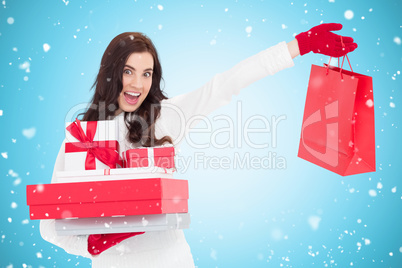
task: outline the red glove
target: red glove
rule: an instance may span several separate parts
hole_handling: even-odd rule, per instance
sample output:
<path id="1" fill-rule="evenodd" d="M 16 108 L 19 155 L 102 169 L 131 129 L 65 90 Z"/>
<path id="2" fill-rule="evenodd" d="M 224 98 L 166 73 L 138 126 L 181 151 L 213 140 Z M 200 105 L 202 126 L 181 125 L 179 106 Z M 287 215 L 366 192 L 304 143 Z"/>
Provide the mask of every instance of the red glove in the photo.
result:
<path id="1" fill-rule="evenodd" d="M 350 52 L 354 51 L 357 47 L 357 44 L 353 42 L 353 38 L 349 37 L 345 37 L 335 34 L 329 31 L 334 31 L 342 29 L 342 24 L 334 23 L 329 23 L 327 24 L 323 24 L 313 27 L 309 31 L 300 33 L 296 37 L 299 47 L 300 55 L 303 55 L 311 51 L 333 57 L 340 57 L 345 55 Z"/>
<path id="2" fill-rule="evenodd" d="M 126 233 L 106 234 L 101 234 L 89 235 L 88 240 L 88 252 L 92 255 L 98 255 L 109 248 L 115 245 L 116 245 L 122 241 L 133 236 L 134 236 L 146 233 L 144 232 L 134 232 L 130 233 Z"/>

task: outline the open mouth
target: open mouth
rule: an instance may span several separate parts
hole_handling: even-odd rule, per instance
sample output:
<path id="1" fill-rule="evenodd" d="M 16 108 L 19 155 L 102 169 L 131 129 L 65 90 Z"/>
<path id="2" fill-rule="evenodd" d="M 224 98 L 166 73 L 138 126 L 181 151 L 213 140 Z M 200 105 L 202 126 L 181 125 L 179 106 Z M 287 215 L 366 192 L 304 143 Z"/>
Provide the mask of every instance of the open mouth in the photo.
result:
<path id="1" fill-rule="evenodd" d="M 126 92 L 124 93 L 124 97 L 127 103 L 131 105 L 133 105 L 137 103 L 139 99 L 139 97 L 141 94 L 142 93 Z"/>

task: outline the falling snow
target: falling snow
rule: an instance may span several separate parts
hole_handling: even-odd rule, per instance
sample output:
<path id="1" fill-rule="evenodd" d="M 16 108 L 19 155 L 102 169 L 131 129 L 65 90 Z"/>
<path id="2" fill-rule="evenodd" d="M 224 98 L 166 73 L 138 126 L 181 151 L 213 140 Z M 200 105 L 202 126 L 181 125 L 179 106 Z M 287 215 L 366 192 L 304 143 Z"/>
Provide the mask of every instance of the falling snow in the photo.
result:
<path id="1" fill-rule="evenodd" d="M 51 48 L 49 44 L 45 43 L 44 42 L 43 47 L 44 52 L 48 52 L 50 49 Z"/>
<path id="2" fill-rule="evenodd" d="M 369 191 L 369 195 L 372 197 L 376 197 L 377 195 L 377 191 L 372 189 L 370 190 Z"/>
<path id="3" fill-rule="evenodd" d="M 314 230 L 314 231 L 318 229 L 319 228 L 319 224 L 321 220 L 321 217 L 317 216 L 311 216 L 308 218 L 308 222 L 312 230 Z"/>
<path id="4" fill-rule="evenodd" d="M 345 10 L 344 16 L 347 20 L 351 20 L 354 16 L 354 15 L 353 11 L 349 10 L 347 10 L 346 12 Z"/>
<path id="5" fill-rule="evenodd" d="M 8 153 L 6 152 L 2 152 L 1 154 L 3 158 L 8 159 Z"/>
<path id="6" fill-rule="evenodd" d="M 210 257 L 214 260 L 217 260 L 217 251 L 215 249 L 211 249 Z"/>
<path id="7" fill-rule="evenodd" d="M 374 103 L 372 99 L 368 99 L 366 102 L 366 106 L 370 108 L 373 107 Z"/>
<path id="8" fill-rule="evenodd" d="M 382 183 L 380 182 L 378 182 L 377 185 L 377 189 L 382 189 L 383 187 Z"/>
<path id="9" fill-rule="evenodd" d="M 14 23 L 14 18 L 10 17 L 7 19 L 7 23 L 11 25 Z"/>
<path id="10" fill-rule="evenodd" d="M 30 73 L 30 63 L 27 61 L 25 61 L 25 62 L 19 65 L 19 68 L 26 71 L 28 73 Z"/>
<path id="11" fill-rule="evenodd" d="M 27 139 L 31 139 L 35 136 L 36 132 L 36 128 L 32 127 L 34 128 L 24 129 L 22 131 L 23 137 L 24 135 Z"/>
<path id="12" fill-rule="evenodd" d="M 10 169 L 8 173 L 8 175 L 12 176 L 13 177 L 18 177 L 18 174 L 14 172 L 14 171 Z"/>
<path id="13" fill-rule="evenodd" d="M 149 222 L 143 217 L 142 220 L 142 224 L 143 226 L 147 226 Z"/>
<path id="14" fill-rule="evenodd" d="M 21 183 L 21 179 L 19 178 L 18 178 L 14 180 L 13 185 L 16 186 L 20 184 Z"/>
<path id="15" fill-rule="evenodd" d="M 281 230 L 279 229 L 274 229 L 273 231 L 272 229 L 271 235 L 274 240 L 281 240 L 283 238 L 283 234 Z"/>
<path id="16" fill-rule="evenodd" d="M 38 184 L 36 187 L 36 191 L 40 193 L 43 192 L 45 188 L 43 184 Z"/>

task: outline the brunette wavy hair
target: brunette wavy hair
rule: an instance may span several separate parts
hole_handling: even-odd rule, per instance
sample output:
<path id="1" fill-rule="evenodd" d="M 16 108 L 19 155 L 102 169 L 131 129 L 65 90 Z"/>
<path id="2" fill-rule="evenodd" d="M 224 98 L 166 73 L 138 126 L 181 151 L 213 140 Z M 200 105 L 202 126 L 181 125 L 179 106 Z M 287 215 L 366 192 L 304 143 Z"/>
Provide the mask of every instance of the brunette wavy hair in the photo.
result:
<path id="1" fill-rule="evenodd" d="M 98 75 L 91 89 L 95 88 L 95 92 L 90 106 L 83 116 L 83 121 L 91 121 L 106 120 L 114 117 L 116 111 L 119 107 L 118 103 L 118 99 L 123 87 L 122 83 L 123 69 L 129 56 L 133 53 L 149 52 L 152 56 L 154 62 L 151 88 L 147 96 L 139 108 L 133 112 L 124 114 L 125 123 L 129 130 L 128 139 L 135 147 L 145 147 L 158 146 L 167 142 L 173 144 L 171 137 L 165 136 L 160 139 L 156 139 L 155 134 L 155 123 L 160 114 L 161 107 L 160 104 L 163 99 L 167 99 L 160 87 L 162 76 L 162 70 L 156 49 L 152 42 L 148 37 L 141 33 L 135 32 L 125 32 L 117 36 L 110 42 L 103 55 Z"/>

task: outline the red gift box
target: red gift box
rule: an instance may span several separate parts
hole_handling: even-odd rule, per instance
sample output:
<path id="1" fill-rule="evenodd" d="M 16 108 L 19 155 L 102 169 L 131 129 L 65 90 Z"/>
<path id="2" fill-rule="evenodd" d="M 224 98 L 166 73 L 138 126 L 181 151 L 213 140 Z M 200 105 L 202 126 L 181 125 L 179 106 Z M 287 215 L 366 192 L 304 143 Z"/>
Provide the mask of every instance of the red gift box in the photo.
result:
<path id="1" fill-rule="evenodd" d="M 153 178 L 151 179 L 141 179 L 91 182 L 63 183 L 59 183 L 39 185 L 27 185 L 27 203 L 30 207 L 30 219 L 54 219 L 77 218 L 102 217 L 172 213 L 188 213 L 188 180 Z"/>
<path id="2" fill-rule="evenodd" d="M 124 163 L 124 167 L 127 168 L 148 167 L 152 166 L 170 169 L 175 167 L 174 162 L 174 158 L 175 154 L 174 147 L 168 146 L 170 147 L 152 147 L 131 149 L 123 152 Z"/>

